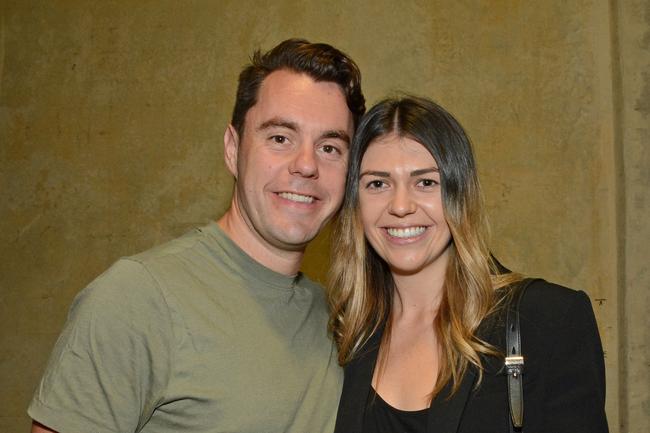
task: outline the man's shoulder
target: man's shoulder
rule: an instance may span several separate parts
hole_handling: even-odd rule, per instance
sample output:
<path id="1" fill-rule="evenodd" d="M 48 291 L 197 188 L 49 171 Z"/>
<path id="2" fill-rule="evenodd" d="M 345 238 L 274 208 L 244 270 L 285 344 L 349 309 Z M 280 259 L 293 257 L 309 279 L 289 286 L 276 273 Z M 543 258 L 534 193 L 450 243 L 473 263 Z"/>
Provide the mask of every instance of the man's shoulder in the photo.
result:
<path id="1" fill-rule="evenodd" d="M 224 252 L 227 248 L 220 239 L 215 222 L 201 227 L 196 227 L 181 236 L 158 245 L 139 253 L 118 260 L 136 263 L 149 273 L 155 279 L 159 277 L 165 279 L 172 278 L 176 275 L 181 278 L 188 273 L 193 274 L 209 269 L 213 271 L 221 267 L 216 265 L 224 260 Z"/>
<path id="2" fill-rule="evenodd" d="M 206 236 L 203 228 L 195 228 L 180 236 L 158 245 L 154 246 L 149 249 L 124 258 L 124 259 L 134 261 L 146 266 L 148 264 L 167 259 L 171 257 L 180 257 L 191 253 L 205 240 Z"/>
<path id="3" fill-rule="evenodd" d="M 201 249 L 202 240 L 205 236 L 201 229 L 197 228 L 179 237 L 156 246 L 150 249 L 133 255 L 120 258 L 105 271 L 93 280 L 80 294 L 80 298 L 105 299 L 111 298 L 115 300 L 117 298 L 133 300 L 132 297 L 161 297 L 161 285 L 166 286 L 165 282 L 173 275 L 183 274 L 183 267 L 194 266 L 197 260 L 191 256 L 200 255 L 197 250 Z"/>

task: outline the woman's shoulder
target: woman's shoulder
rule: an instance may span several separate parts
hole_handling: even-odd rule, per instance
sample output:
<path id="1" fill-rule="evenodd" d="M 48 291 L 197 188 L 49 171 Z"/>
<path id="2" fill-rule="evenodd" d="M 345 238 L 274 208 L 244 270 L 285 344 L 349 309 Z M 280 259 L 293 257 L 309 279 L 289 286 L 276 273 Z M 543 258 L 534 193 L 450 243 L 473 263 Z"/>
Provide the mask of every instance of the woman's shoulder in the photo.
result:
<path id="1" fill-rule="evenodd" d="M 560 300 L 568 300 L 581 297 L 585 294 L 583 291 L 570 288 L 551 282 L 541 278 L 529 278 L 524 281 L 529 281 L 527 289 L 528 292 L 547 297 L 551 300 L 555 299 Z"/>
<path id="2" fill-rule="evenodd" d="M 529 321 L 546 328 L 561 328 L 567 326 L 576 319 L 585 315 L 593 315 L 591 304 L 588 296 L 584 291 L 576 290 L 540 279 L 534 279 L 527 287 L 520 304 L 520 316 L 522 320 Z"/>

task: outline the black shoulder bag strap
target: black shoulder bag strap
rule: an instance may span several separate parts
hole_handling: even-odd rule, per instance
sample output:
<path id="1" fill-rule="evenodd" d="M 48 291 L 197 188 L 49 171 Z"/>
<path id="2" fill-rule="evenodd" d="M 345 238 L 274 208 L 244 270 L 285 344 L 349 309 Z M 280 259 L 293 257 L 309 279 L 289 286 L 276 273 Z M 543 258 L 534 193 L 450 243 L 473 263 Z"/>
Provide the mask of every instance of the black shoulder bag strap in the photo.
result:
<path id="1" fill-rule="evenodd" d="M 511 432 L 523 432 L 523 413 L 524 409 L 523 394 L 523 381 L 524 359 L 521 348 L 521 339 L 519 313 L 521 301 L 526 290 L 536 279 L 525 279 L 513 289 L 514 291 L 510 304 L 507 310 L 506 321 L 506 345 L 507 351 L 505 359 L 505 366 L 507 377 L 509 404 L 511 418 L 510 429 Z"/>

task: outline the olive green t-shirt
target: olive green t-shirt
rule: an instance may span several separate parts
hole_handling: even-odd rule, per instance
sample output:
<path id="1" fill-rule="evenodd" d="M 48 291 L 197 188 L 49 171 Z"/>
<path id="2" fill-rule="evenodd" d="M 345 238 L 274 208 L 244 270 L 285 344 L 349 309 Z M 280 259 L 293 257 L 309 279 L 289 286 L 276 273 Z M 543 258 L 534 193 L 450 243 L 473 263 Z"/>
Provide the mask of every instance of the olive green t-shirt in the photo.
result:
<path id="1" fill-rule="evenodd" d="M 251 259 L 224 234 L 215 222 L 185 236 L 136 256 L 120 260 L 79 294 L 72 305 L 67 322 L 28 410 L 33 419 L 61 433 L 119 432 L 175 433 L 182 432 L 281 432 L 308 433 L 333 431 L 342 380 L 342 372 L 336 361 L 336 351 L 327 333 L 327 308 L 322 288 L 301 274 L 290 277 L 274 272 Z"/>

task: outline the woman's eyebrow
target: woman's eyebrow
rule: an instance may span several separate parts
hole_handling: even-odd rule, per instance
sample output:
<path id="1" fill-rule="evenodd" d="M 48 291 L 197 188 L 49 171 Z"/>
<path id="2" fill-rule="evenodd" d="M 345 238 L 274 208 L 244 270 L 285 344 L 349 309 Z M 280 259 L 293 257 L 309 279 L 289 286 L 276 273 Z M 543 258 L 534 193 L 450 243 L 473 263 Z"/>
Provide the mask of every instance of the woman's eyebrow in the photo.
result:
<path id="1" fill-rule="evenodd" d="M 416 177 L 425 174 L 433 172 L 439 172 L 439 169 L 436 167 L 430 167 L 432 168 L 427 168 L 423 169 L 415 170 L 409 175 L 412 177 Z"/>
<path id="2" fill-rule="evenodd" d="M 416 177 L 425 174 L 433 172 L 439 172 L 439 169 L 436 167 L 432 167 L 430 168 L 420 169 L 412 171 L 410 174 L 411 177 Z M 370 175 L 389 178 L 391 174 L 388 172 L 372 170 L 366 170 L 368 171 L 361 172 L 359 177 L 362 177 L 366 175 Z"/>
<path id="3" fill-rule="evenodd" d="M 360 175 L 360 177 L 362 177 L 366 175 L 370 175 L 375 176 L 388 178 L 390 177 L 390 173 L 381 171 L 368 170 L 363 172 Z"/>

